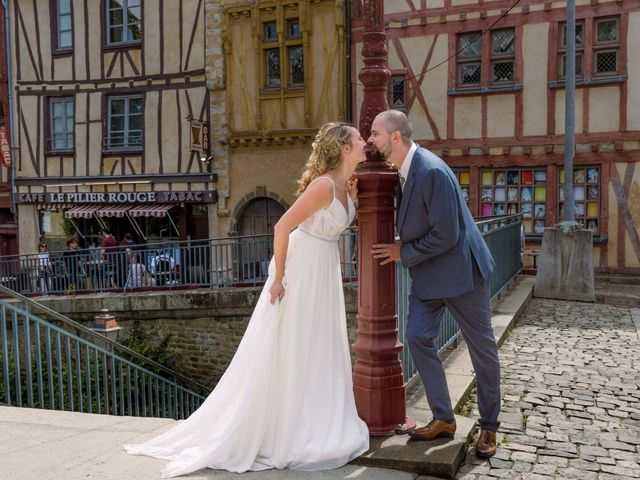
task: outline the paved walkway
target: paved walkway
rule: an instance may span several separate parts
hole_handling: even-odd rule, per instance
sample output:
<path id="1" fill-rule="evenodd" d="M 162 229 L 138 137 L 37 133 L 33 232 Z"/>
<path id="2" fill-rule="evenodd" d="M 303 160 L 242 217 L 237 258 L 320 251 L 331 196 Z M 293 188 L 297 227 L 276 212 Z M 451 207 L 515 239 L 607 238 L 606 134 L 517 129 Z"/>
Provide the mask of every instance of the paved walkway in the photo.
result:
<path id="1" fill-rule="evenodd" d="M 593 304 L 534 299 L 526 307 L 500 350 L 503 368 L 503 410 L 498 453 L 490 462 L 477 459 L 471 449 L 457 478 L 467 480 L 504 478 L 597 480 L 640 478 L 640 309 Z M 0 480 L 96 479 L 111 480 L 130 478 L 137 480 L 156 479 L 164 462 L 144 457 L 130 457 L 120 450 L 121 443 L 142 441 L 171 427 L 173 420 L 116 417 L 0 407 L 0 431 L 4 435 L 0 451 Z M 432 480 L 428 477 L 395 470 L 348 465 L 338 470 L 314 473 L 274 471 L 240 475 L 206 469 L 187 477 L 193 479 L 245 480 L 249 479 L 322 480 L 344 479 L 369 480 Z M 500 337 L 527 296 L 531 282 L 522 281 L 516 286 L 505 300 L 494 307 L 494 328 Z M 453 398 L 458 398 L 466 389 L 470 376 L 463 344 L 446 361 Z M 409 412 L 424 423 L 429 416 L 423 394 L 409 400 Z"/>
<path id="2" fill-rule="evenodd" d="M 537 299 L 533 299 L 526 308 L 513 331 L 500 349 L 503 385 L 503 422 L 498 436 L 499 446 L 496 456 L 489 461 L 478 460 L 471 449 L 456 479 L 475 480 L 498 478 L 532 480 L 553 478 L 557 479 L 606 480 L 640 479 L 640 310 L 607 305 Z"/>

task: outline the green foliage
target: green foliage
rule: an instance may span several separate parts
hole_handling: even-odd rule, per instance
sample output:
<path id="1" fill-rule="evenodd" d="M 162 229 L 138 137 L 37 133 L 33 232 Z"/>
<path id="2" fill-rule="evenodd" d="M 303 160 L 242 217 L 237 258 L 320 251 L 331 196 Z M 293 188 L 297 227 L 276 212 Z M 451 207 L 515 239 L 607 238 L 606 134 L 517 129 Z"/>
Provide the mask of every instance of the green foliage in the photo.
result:
<path id="1" fill-rule="evenodd" d="M 66 236 L 71 236 L 75 234 L 76 230 L 71 220 L 62 215 L 61 218 L 61 225 L 64 232 Z"/>
<path id="2" fill-rule="evenodd" d="M 172 335 L 167 335 L 158 340 L 160 333 L 160 329 L 159 325 L 155 325 L 147 330 L 143 329 L 141 320 L 135 319 L 129 335 L 125 340 L 120 343 L 132 350 L 168 368 L 172 368 L 170 354 L 168 351 L 168 345 Z M 147 367 L 156 373 L 160 373 L 157 368 Z M 139 360 L 131 359 L 137 363 Z"/>

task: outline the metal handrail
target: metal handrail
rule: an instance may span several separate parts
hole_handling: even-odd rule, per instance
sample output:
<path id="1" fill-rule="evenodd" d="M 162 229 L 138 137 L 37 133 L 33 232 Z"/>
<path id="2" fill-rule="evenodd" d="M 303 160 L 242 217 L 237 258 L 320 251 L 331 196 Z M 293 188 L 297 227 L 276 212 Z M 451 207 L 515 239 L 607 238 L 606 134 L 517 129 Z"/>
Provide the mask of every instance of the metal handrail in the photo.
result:
<path id="1" fill-rule="evenodd" d="M 111 247 L 102 248 L 99 245 L 91 248 L 100 251 L 110 252 L 120 251 L 125 248 L 134 249 L 143 249 L 155 250 L 169 248 L 178 248 L 182 246 L 206 245 L 206 244 L 255 239 L 261 238 L 272 237 L 273 233 L 261 234 L 238 236 L 217 237 L 205 239 L 185 240 L 177 240 L 148 242 L 139 244 L 127 245 L 121 244 Z M 38 253 L 20 254 L 4 255 L 0 256 L 0 260 L 22 259 L 26 257 L 37 257 Z M 56 255 L 65 253 L 68 250 L 51 250 L 49 255 Z M 88 247 L 79 251 L 88 251 L 92 249 Z"/>
<path id="2" fill-rule="evenodd" d="M 513 214 L 502 216 L 478 217 L 474 218 L 475 224 L 479 227 L 486 225 L 490 225 L 496 223 L 502 223 L 507 222 L 512 223 L 515 221 L 520 221 L 523 217 L 523 213 L 516 213 L 518 214 Z"/>
<path id="3" fill-rule="evenodd" d="M 16 259 L 0 258 L 0 283 L 10 289 L 25 295 L 76 294 L 95 292 L 145 290 L 157 289 L 164 290 L 191 288 L 260 285 L 266 281 L 269 263 L 273 253 L 273 236 L 268 234 L 221 239 L 203 240 L 177 244 L 173 242 L 136 245 L 120 245 L 104 249 L 93 248 L 56 253 L 23 255 Z M 344 281 L 351 281 L 357 278 L 356 264 L 357 250 L 356 238 L 357 232 L 353 229 L 347 229 L 338 242 Z"/>
<path id="4" fill-rule="evenodd" d="M 1 292 L 29 306 L 37 309 L 48 316 L 92 338 L 95 343 L 100 342 L 106 345 L 130 356 L 138 360 L 170 377 L 174 378 L 197 389 L 202 393 L 209 392 L 209 388 L 153 360 L 148 358 L 133 350 L 65 316 L 33 300 L 0 284 L 0 292 Z"/>
<path id="5" fill-rule="evenodd" d="M 176 419 L 186 418 L 204 402 L 205 396 L 189 390 L 179 384 L 172 379 L 168 379 L 113 352 L 106 346 L 97 345 L 12 304 L 2 301 L 0 305 L 0 371 L 2 400 L 9 405 L 115 415 L 168 417 Z"/>

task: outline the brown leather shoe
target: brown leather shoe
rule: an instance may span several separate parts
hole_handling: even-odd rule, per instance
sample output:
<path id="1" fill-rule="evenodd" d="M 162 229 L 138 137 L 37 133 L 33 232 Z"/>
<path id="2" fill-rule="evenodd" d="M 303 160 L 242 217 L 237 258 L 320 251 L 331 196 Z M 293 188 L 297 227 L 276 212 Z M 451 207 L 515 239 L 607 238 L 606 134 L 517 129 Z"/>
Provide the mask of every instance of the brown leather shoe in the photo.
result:
<path id="1" fill-rule="evenodd" d="M 481 429 L 476 446 L 476 456 L 484 458 L 490 458 L 496 454 L 496 433 L 485 429 Z"/>
<path id="2" fill-rule="evenodd" d="M 454 437 L 456 429 L 456 422 L 448 423 L 440 420 L 434 419 L 427 425 L 416 429 L 409 433 L 409 436 L 414 440 L 430 441 L 442 437 Z"/>

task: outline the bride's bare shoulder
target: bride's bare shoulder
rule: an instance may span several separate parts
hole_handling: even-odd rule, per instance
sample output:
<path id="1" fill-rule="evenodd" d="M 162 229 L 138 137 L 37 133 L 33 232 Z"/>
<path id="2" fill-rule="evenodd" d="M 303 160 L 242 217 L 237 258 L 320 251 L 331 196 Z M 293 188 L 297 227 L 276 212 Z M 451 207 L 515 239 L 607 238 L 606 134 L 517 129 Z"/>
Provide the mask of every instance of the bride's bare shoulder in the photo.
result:
<path id="1" fill-rule="evenodd" d="M 310 183 L 299 199 L 305 203 L 310 201 L 318 208 L 325 208 L 330 204 L 333 199 L 334 193 L 334 185 L 332 180 L 327 176 L 319 176 Z"/>

